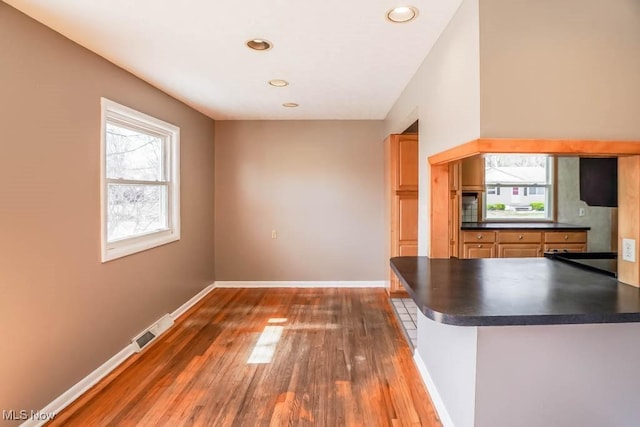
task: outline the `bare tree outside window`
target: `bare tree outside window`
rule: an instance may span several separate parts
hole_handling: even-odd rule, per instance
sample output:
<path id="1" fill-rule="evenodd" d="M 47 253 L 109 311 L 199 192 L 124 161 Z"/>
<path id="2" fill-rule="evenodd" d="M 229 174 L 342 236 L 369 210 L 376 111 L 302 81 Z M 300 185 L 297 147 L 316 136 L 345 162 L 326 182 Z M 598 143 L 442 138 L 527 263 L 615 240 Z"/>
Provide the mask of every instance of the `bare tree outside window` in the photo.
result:
<path id="1" fill-rule="evenodd" d="M 102 97 L 101 180 L 101 207 L 102 261 L 104 262 L 169 243 L 180 239 L 180 205 L 179 166 L 180 128 Z"/>
<path id="2" fill-rule="evenodd" d="M 164 168 L 164 143 L 161 137 L 109 123 L 106 127 L 106 173 L 108 181 L 108 218 L 107 231 L 108 241 L 114 241 L 167 228 L 167 185 Z"/>

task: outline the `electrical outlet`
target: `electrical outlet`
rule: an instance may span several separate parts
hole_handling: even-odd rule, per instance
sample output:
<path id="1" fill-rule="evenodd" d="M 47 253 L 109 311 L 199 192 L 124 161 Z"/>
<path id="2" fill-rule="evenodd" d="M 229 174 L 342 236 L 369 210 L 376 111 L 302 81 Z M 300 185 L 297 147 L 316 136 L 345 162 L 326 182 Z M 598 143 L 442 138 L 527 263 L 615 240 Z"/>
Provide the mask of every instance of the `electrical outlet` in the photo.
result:
<path id="1" fill-rule="evenodd" d="M 585 208 L 579 208 L 579 215 L 580 217 L 584 217 L 586 215 L 586 211 Z"/>
<path id="2" fill-rule="evenodd" d="M 277 239 L 277 230 L 273 229 L 271 233 L 271 238 L 273 239 Z"/>
<path id="3" fill-rule="evenodd" d="M 623 238 L 622 245 L 622 256 L 624 261 L 632 262 L 636 262 L 635 245 L 635 239 L 629 239 Z"/>

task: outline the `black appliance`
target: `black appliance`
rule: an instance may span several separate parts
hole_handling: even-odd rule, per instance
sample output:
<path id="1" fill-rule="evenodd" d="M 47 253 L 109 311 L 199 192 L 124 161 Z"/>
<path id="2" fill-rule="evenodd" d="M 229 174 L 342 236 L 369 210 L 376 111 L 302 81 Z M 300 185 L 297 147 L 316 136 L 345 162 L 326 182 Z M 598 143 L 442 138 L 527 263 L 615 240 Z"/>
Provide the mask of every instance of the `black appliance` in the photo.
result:
<path id="1" fill-rule="evenodd" d="M 579 160 L 579 175 L 580 181 L 579 185 L 580 199 L 591 206 L 618 207 L 617 189 L 618 185 L 617 158 L 581 158 Z"/>

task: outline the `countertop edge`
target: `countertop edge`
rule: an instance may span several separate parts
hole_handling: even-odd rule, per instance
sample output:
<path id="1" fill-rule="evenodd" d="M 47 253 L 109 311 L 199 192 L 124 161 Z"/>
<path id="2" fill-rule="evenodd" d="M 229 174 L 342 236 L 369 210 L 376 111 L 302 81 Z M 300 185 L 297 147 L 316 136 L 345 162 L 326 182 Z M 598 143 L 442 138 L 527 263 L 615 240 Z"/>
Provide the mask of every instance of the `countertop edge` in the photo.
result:
<path id="1" fill-rule="evenodd" d="M 625 323 L 640 322 L 640 313 L 615 313 L 583 314 L 556 314 L 524 315 L 484 316 L 468 316 L 443 313 L 433 310 L 419 299 L 413 288 L 409 286 L 406 280 L 391 261 L 399 256 L 390 259 L 390 266 L 407 292 L 418 308 L 424 315 L 435 322 L 455 326 L 519 326 L 583 324 Z"/>
<path id="2" fill-rule="evenodd" d="M 497 222 L 496 223 L 488 222 L 482 223 L 472 222 L 470 223 L 461 223 L 460 229 L 468 231 L 475 230 L 524 230 L 557 231 L 587 231 L 592 230 L 590 226 L 577 225 L 558 223 L 548 223 L 542 222 L 538 224 L 534 223 L 511 223 L 507 222 L 503 223 Z"/>

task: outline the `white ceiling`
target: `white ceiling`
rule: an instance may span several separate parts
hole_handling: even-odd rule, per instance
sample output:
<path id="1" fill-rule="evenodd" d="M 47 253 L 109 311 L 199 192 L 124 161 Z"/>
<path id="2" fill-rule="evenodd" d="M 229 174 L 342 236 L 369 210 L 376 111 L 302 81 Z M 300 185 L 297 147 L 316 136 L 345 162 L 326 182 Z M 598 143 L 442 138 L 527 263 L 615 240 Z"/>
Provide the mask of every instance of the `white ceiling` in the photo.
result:
<path id="1" fill-rule="evenodd" d="M 389 23 L 385 18 L 386 11 L 404 3 L 390 0 L 324 0 L 312 1 L 290 0 L 182 0 L 120 0 L 98 1 L 76 0 L 3 0 L 33 18 L 215 119 L 384 119 L 390 109 L 458 8 L 462 0 L 407 0 L 421 12 L 415 21 L 404 24 Z M 270 40 L 274 46 L 271 50 L 259 52 L 250 50 L 243 44 L 252 37 Z M 283 88 L 270 87 L 266 82 L 275 78 L 289 80 L 290 86 Z M 287 109 L 280 105 L 285 102 L 297 102 L 301 107 Z"/>

